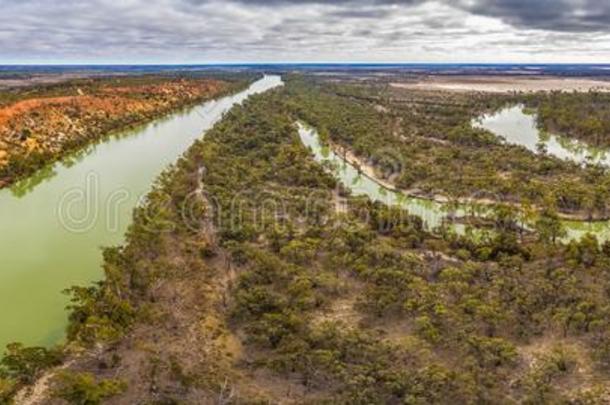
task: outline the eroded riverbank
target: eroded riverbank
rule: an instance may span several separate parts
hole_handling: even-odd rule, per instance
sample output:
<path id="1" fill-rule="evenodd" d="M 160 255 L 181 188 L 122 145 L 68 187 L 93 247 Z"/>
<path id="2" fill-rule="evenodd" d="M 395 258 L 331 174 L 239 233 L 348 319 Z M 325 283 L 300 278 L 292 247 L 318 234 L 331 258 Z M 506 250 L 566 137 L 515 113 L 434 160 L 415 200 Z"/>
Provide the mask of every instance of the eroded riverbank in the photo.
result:
<path id="1" fill-rule="evenodd" d="M 238 92 L 247 88 L 249 81 L 226 81 L 210 79 L 147 76 L 116 79 L 108 78 L 93 80 L 77 80 L 47 87 L 43 86 L 27 91 L 0 92 L 0 188 L 9 186 L 20 180 L 33 175 L 36 171 L 86 147 L 95 142 L 102 142 L 108 134 L 125 132 L 152 121 L 220 97 Z"/>

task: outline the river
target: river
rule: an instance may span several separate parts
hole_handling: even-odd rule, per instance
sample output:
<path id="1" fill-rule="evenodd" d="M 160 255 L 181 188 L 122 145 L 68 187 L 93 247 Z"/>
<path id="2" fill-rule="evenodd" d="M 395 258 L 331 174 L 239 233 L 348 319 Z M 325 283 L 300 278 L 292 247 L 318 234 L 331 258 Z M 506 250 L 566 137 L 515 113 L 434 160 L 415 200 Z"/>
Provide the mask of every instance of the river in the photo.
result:
<path id="1" fill-rule="evenodd" d="M 610 151 L 601 148 L 597 148 L 580 141 L 556 134 L 544 133 L 538 128 L 536 113 L 527 113 L 523 105 L 514 105 L 491 114 L 485 115 L 474 121 L 472 125 L 486 129 L 501 137 L 508 143 L 522 146 L 535 153 L 539 153 L 543 150 L 548 154 L 566 160 L 570 160 L 580 164 L 591 163 L 610 167 Z M 610 240 L 610 221 L 601 221 L 589 223 L 584 221 L 564 221 L 563 223 L 568 233 L 568 239 L 577 239 L 588 233 L 595 234 L 599 240 Z"/>
<path id="2" fill-rule="evenodd" d="M 319 135 L 316 130 L 302 123 L 298 123 L 299 136 L 303 144 L 311 150 L 314 155 L 315 160 L 326 165 L 331 169 L 333 175 L 356 196 L 368 196 L 371 200 L 381 202 L 391 206 L 398 206 L 409 211 L 409 213 L 421 217 L 427 229 L 432 229 L 442 224 L 449 213 L 449 205 L 432 200 L 408 196 L 403 193 L 388 189 L 375 179 L 361 173 L 351 164 L 338 155 L 330 148 L 320 142 Z M 463 216 L 465 212 L 463 208 L 450 212 L 455 216 Z M 457 229 L 464 229 L 460 225 Z"/>
<path id="3" fill-rule="evenodd" d="M 299 123 L 298 128 L 300 138 L 303 144 L 311 150 L 316 161 L 326 164 L 330 169 L 332 173 L 342 184 L 350 189 L 354 195 L 365 195 L 375 201 L 379 201 L 389 205 L 399 206 L 422 218 L 427 228 L 432 229 L 442 223 L 449 213 L 455 218 L 460 217 L 467 213 L 484 216 L 486 211 L 484 207 L 467 204 L 463 204 L 450 206 L 444 203 L 406 195 L 405 193 L 388 189 L 377 180 L 360 173 L 353 165 L 339 156 L 328 147 L 320 142 L 319 135 L 315 129 Z M 567 234 L 565 241 L 579 239 L 587 233 L 595 234 L 600 241 L 610 240 L 610 227 L 607 221 L 589 223 L 582 221 L 561 221 Z M 466 228 L 461 224 L 455 224 L 451 227 L 459 233 L 463 233 Z"/>
<path id="4" fill-rule="evenodd" d="M 245 100 L 250 95 L 263 92 L 283 84 L 279 76 L 265 76 L 240 93 L 207 102 L 195 107 L 111 137 L 41 171 L 11 188 L 0 190 L 0 347 L 4 348 L 7 343 L 17 341 L 30 345 L 50 345 L 61 341 L 65 334 L 67 297 L 61 292 L 72 285 L 87 285 L 101 278 L 101 247 L 121 244 L 130 221 L 133 209 L 149 190 L 155 178 L 170 164 L 176 161 L 203 132 L 209 129 L 233 106 Z"/>
<path id="5" fill-rule="evenodd" d="M 472 125 L 486 129 L 505 139 L 506 142 L 523 146 L 537 154 L 541 151 L 540 146 L 544 146 L 543 150 L 550 155 L 580 163 L 593 163 L 610 166 L 609 151 L 591 146 L 581 141 L 563 136 L 541 132 L 537 125 L 537 118 L 535 114 L 526 113 L 523 105 L 514 105 L 491 114 L 485 115 L 474 121 Z"/>

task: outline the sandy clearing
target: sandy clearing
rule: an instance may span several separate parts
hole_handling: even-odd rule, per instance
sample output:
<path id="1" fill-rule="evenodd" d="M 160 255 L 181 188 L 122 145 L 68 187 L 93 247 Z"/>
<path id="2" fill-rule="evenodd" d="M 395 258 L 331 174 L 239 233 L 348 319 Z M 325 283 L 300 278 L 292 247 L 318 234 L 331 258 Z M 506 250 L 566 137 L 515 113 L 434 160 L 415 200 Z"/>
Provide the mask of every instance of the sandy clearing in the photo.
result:
<path id="1" fill-rule="evenodd" d="M 412 89 L 441 90 L 463 92 L 473 91 L 502 93 L 514 91 L 532 92 L 557 90 L 568 91 L 585 91 L 594 90 L 606 92 L 610 92 L 610 80 L 605 80 L 601 78 L 571 78 L 540 76 L 446 76 L 434 76 L 422 78 L 415 82 L 394 82 L 389 85 L 394 87 Z"/>

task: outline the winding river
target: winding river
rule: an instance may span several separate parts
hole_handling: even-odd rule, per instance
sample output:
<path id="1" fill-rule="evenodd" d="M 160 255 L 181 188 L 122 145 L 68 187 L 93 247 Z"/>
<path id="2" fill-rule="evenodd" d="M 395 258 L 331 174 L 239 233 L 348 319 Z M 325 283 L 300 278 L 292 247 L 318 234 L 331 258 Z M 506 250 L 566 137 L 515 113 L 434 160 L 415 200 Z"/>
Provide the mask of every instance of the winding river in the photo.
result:
<path id="1" fill-rule="evenodd" d="M 379 201 L 388 205 L 396 205 L 408 210 L 410 214 L 416 215 L 422 218 L 427 228 L 432 229 L 442 224 L 449 213 L 449 208 L 446 204 L 427 199 L 411 197 L 399 192 L 390 190 L 375 179 L 361 173 L 349 162 L 344 159 L 327 146 L 322 144 L 316 130 L 302 123 L 298 123 L 299 136 L 303 144 L 311 150 L 314 155 L 315 160 L 326 165 L 331 170 L 333 175 L 351 190 L 352 194 L 358 196 L 367 196 L 375 201 Z M 464 215 L 464 207 L 453 212 L 457 216 Z"/>
<path id="2" fill-rule="evenodd" d="M 513 105 L 492 114 L 485 115 L 474 121 L 473 125 L 486 129 L 503 138 L 506 142 L 522 146 L 535 153 L 541 153 L 541 148 L 548 154 L 563 159 L 582 164 L 587 163 L 599 164 L 605 166 L 610 166 L 610 151 L 600 148 L 593 147 L 583 142 L 563 136 L 542 132 L 537 125 L 537 118 L 535 113 L 527 113 L 523 105 Z M 577 239 L 588 233 L 594 234 L 601 240 L 610 240 L 610 221 L 601 221 L 589 223 L 582 221 L 564 221 L 564 226 L 568 233 L 568 239 Z"/>
<path id="3" fill-rule="evenodd" d="M 177 159 L 205 131 L 209 129 L 233 106 L 243 101 L 251 95 L 282 85 L 280 76 L 265 76 L 240 93 L 209 102 L 107 139 L 63 161 L 50 166 L 11 188 L 0 190 L 0 349 L 13 340 L 29 345 L 48 345 L 61 341 L 65 333 L 67 297 L 60 292 L 73 285 L 86 285 L 101 278 L 101 247 L 120 244 L 131 219 L 132 210 L 150 189 L 152 183 L 162 170 Z"/>
<path id="4" fill-rule="evenodd" d="M 326 165 L 335 177 L 351 190 L 354 195 L 365 195 L 373 200 L 382 202 L 391 205 L 399 206 L 422 218 L 427 228 L 432 229 L 441 224 L 450 212 L 456 218 L 468 213 L 479 215 L 484 215 L 484 208 L 466 204 L 462 204 L 456 207 L 449 207 L 448 204 L 406 195 L 402 192 L 389 189 L 374 178 L 361 174 L 351 163 L 346 161 L 327 146 L 322 144 L 316 130 L 298 122 L 299 135 L 303 144 L 313 152 L 315 160 Z M 566 240 L 579 239 L 587 233 L 595 234 L 601 241 L 610 239 L 610 224 L 605 222 L 562 221 L 567 234 Z M 459 233 L 464 232 L 465 226 L 458 224 L 452 227 Z M 538 133 L 531 132 L 530 135 L 538 137 Z M 493 125 L 488 125 L 487 129 L 492 130 Z M 491 116 L 487 122 L 493 122 Z M 505 127 L 510 127 L 505 123 Z"/>
<path id="5" fill-rule="evenodd" d="M 562 136 L 542 132 L 538 127 L 536 115 L 527 113 L 523 105 L 513 105 L 492 114 L 485 115 L 474 121 L 473 125 L 486 129 L 505 139 L 509 143 L 520 145 L 535 153 L 540 153 L 540 146 L 544 146 L 545 152 L 561 159 L 571 160 L 580 163 L 593 163 L 610 166 L 610 160 L 609 151 L 591 146 L 581 141 Z"/>

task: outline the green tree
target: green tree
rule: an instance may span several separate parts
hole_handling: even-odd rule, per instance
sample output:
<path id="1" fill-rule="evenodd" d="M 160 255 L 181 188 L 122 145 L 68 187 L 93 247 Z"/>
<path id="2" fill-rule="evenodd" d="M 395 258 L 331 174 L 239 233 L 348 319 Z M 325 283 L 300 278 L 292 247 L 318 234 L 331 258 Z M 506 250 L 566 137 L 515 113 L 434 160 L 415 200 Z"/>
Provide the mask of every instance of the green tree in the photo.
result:
<path id="1" fill-rule="evenodd" d="M 564 229 L 560 219 L 554 207 L 546 207 L 540 214 L 536 222 L 534 227 L 538 234 L 540 240 L 547 243 L 555 244 L 558 239 L 566 235 L 565 229 Z"/>
<path id="2" fill-rule="evenodd" d="M 53 393 L 54 397 L 63 399 L 74 405 L 98 405 L 104 400 L 112 397 L 124 392 L 127 388 L 127 384 L 121 380 L 115 379 L 106 379 L 97 381 L 93 375 L 88 373 L 76 373 L 64 372 L 59 375 L 59 386 Z"/>
<path id="3" fill-rule="evenodd" d="M 64 354 L 58 349 L 48 349 L 40 347 L 25 347 L 19 343 L 13 343 L 8 345 L 4 356 L 0 361 L 0 377 L 11 378 L 25 384 L 31 384 L 42 370 L 55 366 L 61 363 Z"/>

